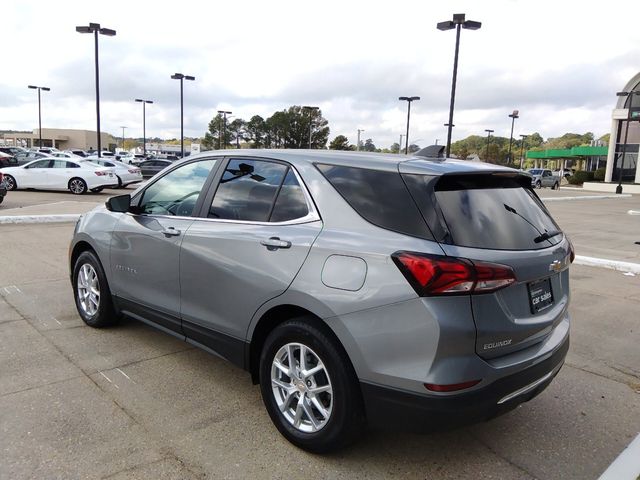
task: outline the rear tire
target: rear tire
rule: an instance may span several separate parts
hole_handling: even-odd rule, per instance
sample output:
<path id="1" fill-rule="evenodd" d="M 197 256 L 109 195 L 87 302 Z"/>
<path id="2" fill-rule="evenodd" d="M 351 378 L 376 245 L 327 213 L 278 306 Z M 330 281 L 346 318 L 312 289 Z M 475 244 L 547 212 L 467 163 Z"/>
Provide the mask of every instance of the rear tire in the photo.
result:
<path id="1" fill-rule="evenodd" d="M 69 191 L 74 194 L 79 195 L 86 193 L 87 189 L 87 184 L 82 178 L 74 177 L 69 181 L 68 186 Z"/>
<path id="2" fill-rule="evenodd" d="M 267 410 L 275 426 L 285 438 L 298 447 L 311 452 L 322 453 L 342 448 L 358 439 L 365 424 L 363 404 L 357 378 L 349 360 L 339 344 L 323 331 L 311 323 L 315 320 L 306 316 L 283 323 L 276 327 L 265 340 L 260 359 L 260 382 L 262 397 Z"/>
<path id="3" fill-rule="evenodd" d="M 109 287 L 101 264 L 94 252 L 88 250 L 80 254 L 73 267 L 72 282 L 76 306 L 82 320 L 88 325 L 95 328 L 103 328 L 117 323 L 118 318 L 115 312 Z"/>
<path id="4" fill-rule="evenodd" d="M 99 187 L 91 189 L 91 192 L 96 193 L 98 193 L 102 191 L 103 189 L 103 187 Z"/>
<path id="5" fill-rule="evenodd" d="M 556 182 L 553 187 L 553 190 L 558 190 L 559 188 L 559 184 L 560 183 Z"/>
<path id="6" fill-rule="evenodd" d="M 17 184 L 15 180 L 11 175 L 5 174 L 4 177 L 5 187 L 6 185 L 7 190 L 16 190 L 17 188 Z"/>

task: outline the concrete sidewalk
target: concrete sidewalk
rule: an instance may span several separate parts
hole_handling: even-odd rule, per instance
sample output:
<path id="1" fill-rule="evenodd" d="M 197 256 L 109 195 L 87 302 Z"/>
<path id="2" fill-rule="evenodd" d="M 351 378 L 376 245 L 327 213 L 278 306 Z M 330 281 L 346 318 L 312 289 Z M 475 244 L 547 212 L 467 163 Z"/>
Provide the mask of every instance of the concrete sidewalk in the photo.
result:
<path id="1" fill-rule="evenodd" d="M 82 214 L 91 210 L 100 205 L 104 205 L 104 202 L 99 202 L 63 201 L 48 203 L 17 208 L 5 209 L 0 210 L 0 216 L 21 216 L 44 215 L 77 214 Z"/>

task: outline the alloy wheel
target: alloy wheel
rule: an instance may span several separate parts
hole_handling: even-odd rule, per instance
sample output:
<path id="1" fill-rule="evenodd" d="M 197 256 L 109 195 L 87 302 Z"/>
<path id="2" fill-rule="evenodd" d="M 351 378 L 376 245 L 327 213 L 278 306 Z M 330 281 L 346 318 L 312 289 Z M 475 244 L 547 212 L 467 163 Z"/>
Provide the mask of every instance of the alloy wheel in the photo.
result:
<path id="1" fill-rule="evenodd" d="M 79 303 L 84 313 L 89 317 L 93 317 L 96 313 L 100 305 L 100 287 L 96 271 L 92 265 L 88 263 L 83 264 L 78 273 L 77 282 L 77 295 Z"/>
<path id="2" fill-rule="evenodd" d="M 72 179 L 69 185 L 69 188 L 73 194 L 79 194 L 84 193 L 85 189 L 85 185 L 82 179 Z"/>
<path id="3" fill-rule="evenodd" d="M 284 418 L 296 429 L 302 432 L 311 433 L 321 430 L 327 423 L 331 416 L 333 405 L 333 391 L 328 371 L 321 359 L 312 349 L 300 343 L 288 343 L 281 347 L 274 356 L 271 368 L 271 387 L 277 405 Z"/>

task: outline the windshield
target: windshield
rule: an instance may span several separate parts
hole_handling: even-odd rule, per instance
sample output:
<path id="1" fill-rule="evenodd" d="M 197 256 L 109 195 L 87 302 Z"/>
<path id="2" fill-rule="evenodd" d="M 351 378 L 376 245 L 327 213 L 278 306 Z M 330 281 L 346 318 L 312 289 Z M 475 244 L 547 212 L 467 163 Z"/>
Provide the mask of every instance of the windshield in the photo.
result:
<path id="1" fill-rule="evenodd" d="M 542 172 L 542 170 L 540 169 L 532 169 L 528 170 L 528 172 L 533 175 L 540 175 Z"/>

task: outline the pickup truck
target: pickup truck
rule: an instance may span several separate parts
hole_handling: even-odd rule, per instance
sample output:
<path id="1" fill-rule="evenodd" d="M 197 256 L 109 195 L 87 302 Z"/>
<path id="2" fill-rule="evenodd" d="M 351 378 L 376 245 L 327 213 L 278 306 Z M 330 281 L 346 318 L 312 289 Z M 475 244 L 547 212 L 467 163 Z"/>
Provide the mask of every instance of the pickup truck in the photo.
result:
<path id="1" fill-rule="evenodd" d="M 553 189 L 558 189 L 560 185 L 560 176 L 553 174 L 551 170 L 545 169 L 531 169 L 527 171 L 532 176 L 532 186 L 536 188 L 549 187 Z"/>

